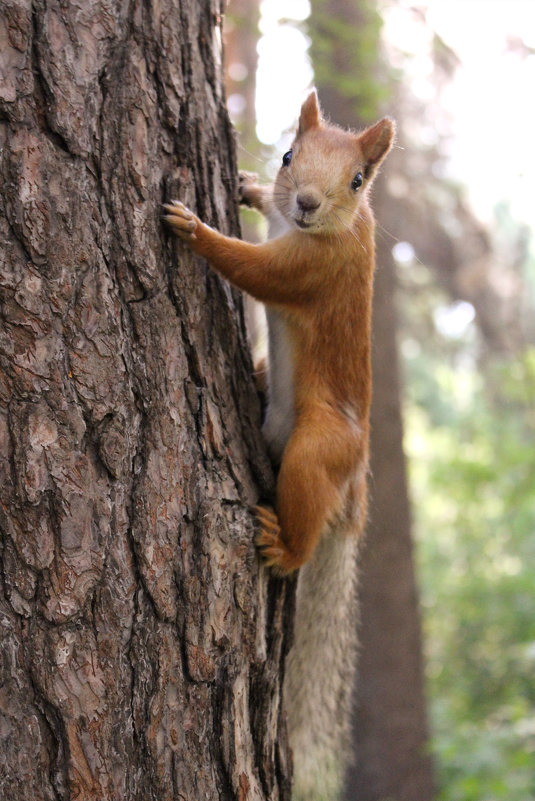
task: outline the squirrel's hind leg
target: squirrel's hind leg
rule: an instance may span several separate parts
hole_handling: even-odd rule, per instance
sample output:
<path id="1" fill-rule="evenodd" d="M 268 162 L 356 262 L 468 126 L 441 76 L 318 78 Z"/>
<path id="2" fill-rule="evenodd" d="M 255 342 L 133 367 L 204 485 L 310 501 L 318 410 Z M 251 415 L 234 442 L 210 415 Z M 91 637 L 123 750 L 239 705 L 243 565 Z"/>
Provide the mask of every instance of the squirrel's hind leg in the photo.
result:
<path id="1" fill-rule="evenodd" d="M 297 424 L 285 448 L 277 481 L 277 514 L 260 507 L 258 511 L 261 529 L 256 542 L 267 564 L 280 574 L 287 574 L 297 569 L 310 559 L 323 532 L 331 521 L 343 514 L 349 477 L 357 460 L 357 444 L 352 448 L 346 427 L 338 422 L 329 421 L 323 416 L 317 421 L 310 420 L 305 424 Z"/>

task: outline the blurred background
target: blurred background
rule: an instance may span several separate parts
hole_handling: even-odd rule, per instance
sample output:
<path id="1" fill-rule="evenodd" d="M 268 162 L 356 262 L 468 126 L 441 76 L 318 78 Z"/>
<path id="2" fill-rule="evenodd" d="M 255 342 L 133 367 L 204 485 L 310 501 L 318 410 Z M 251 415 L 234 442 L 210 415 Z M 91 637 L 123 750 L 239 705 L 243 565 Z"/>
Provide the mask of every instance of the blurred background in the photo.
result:
<path id="1" fill-rule="evenodd" d="M 535 254 L 533 189 L 535 185 L 535 2 L 524 0 L 230 0 L 225 21 L 228 107 L 237 129 L 239 165 L 271 180 L 292 138 L 299 107 L 309 87 L 316 84 L 324 111 L 337 123 L 359 129 L 387 114 L 398 121 L 397 145 L 374 188 L 378 248 L 374 340 L 374 389 L 371 523 L 362 571 L 363 647 L 355 729 L 356 768 L 348 779 L 347 798 L 419 801 L 529 801 L 535 799 L 535 390 Z M 252 211 L 243 218 L 247 238 L 255 237 L 259 218 Z"/>

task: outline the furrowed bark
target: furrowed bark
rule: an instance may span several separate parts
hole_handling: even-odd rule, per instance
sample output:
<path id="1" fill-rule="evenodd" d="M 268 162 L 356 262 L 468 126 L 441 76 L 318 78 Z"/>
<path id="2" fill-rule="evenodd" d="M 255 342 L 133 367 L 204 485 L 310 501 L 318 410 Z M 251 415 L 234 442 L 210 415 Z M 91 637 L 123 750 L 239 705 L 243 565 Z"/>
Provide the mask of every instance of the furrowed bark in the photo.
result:
<path id="1" fill-rule="evenodd" d="M 223 98 L 220 42 L 222 3 L 89 1 L 16 0 L 1 4 L 0 19 L 0 315 L 0 796 L 13 801 L 72 799 L 289 799 L 288 751 L 280 707 L 281 673 L 292 606 L 292 584 L 268 579 L 254 553 L 251 505 L 273 488 L 260 430 L 239 296 L 162 229 L 160 206 L 169 197 L 179 197 L 225 233 L 238 233 L 235 148 Z"/>

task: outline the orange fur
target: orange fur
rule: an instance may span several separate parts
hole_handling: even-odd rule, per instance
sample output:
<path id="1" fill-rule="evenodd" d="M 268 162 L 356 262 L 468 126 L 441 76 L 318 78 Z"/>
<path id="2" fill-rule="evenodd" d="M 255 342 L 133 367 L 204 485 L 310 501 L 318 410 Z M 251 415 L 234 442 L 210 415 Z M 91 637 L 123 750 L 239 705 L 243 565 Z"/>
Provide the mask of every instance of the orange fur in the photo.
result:
<path id="1" fill-rule="evenodd" d="M 288 232 L 259 246 L 224 236 L 204 224 L 178 201 L 166 206 L 170 227 L 230 282 L 276 310 L 282 318 L 293 356 L 293 395 L 294 423 L 283 452 L 277 481 L 276 514 L 263 508 L 258 511 L 261 530 L 256 541 L 267 563 L 282 575 L 295 570 L 310 558 L 323 531 L 336 520 L 341 530 L 359 532 L 365 519 L 371 382 L 370 345 L 372 288 L 374 265 L 374 220 L 366 195 L 376 168 L 391 147 L 394 129 L 391 120 L 383 120 L 359 135 L 322 122 L 314 92 L 303 105 L 290 165 L 281 167 L 273 188 L 256 186 L 253 175 L 243 174 L 241 188 L 243 201 L 267 214 L 274 213 L 284 219 Z M 356 190 L 350 184 L 357 173 L 362 174 L 363 185 Z"/>

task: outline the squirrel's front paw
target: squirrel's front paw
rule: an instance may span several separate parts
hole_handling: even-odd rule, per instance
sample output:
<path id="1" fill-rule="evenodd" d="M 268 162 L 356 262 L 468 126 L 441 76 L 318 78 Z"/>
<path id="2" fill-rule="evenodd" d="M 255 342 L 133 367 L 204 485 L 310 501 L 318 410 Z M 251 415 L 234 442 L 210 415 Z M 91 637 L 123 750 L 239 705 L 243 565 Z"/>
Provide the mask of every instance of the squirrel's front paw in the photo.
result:
<path id="1" fill-rule="evenodd" d="M 256 188 L 258 181 L 258 176 L 257 174 L 244 171 L 239 171 L 238 177 L 239 179 L 238 189 L 239 195 L 239 202 L 244 205 L 251 206 L 252 204 L 252 199 L 250 190 L 254 187 Z"/>
<path id="2" fill-rule="evenodd" d="M 301 562 L 289 549 L 281 537 L 281 530 L 276 513 L 271 508 L 260 506 L 255 507 L 255 509 L 260 526 L 260 530 L 255 540 L 256 545 L 266 566 L 271 568 L 276 575 L 281 576 L 287 575 L 299 567 Z"/>
<path id="3" fill-rule="evenodd" d="M 164 204 L 164 208 L 167 213 L 163 218 L 172 229 L 175 234 L 186 241 L 191 240 L 194 236 L 198 221 L 197 217 L 184 204 L 174 199 L 170 204 Z"/>

